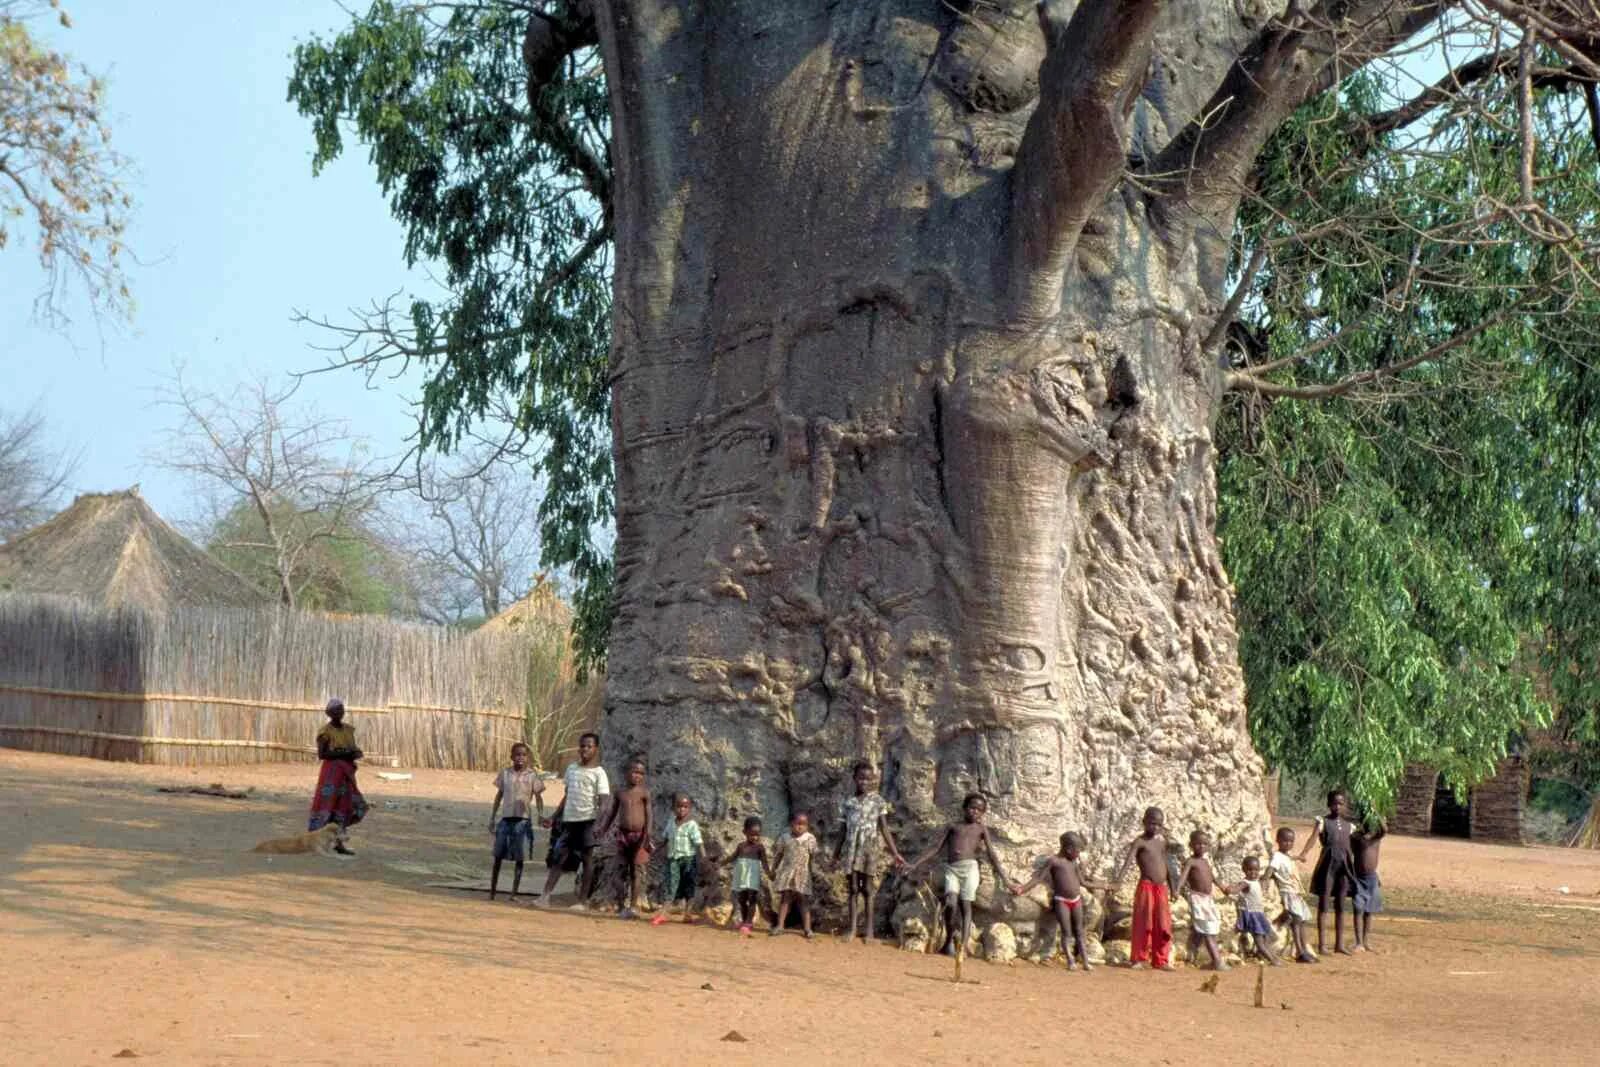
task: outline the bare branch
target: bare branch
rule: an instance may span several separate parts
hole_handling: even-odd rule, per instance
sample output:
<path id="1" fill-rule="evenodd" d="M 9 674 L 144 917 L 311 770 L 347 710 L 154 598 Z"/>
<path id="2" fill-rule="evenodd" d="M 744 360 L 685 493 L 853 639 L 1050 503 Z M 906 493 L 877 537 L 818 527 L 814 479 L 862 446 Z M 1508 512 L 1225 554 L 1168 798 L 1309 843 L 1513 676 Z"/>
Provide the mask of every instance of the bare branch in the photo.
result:
<path id="1" fill-rule="evenodd" d="M 1233 292 L 1202 343 L 1202 351 L 1212 351 L 1223 339 L 1249 292 L 1256 276 L 1265 264 L 1271 247 L 1265 242 L 1259 242 L 1254 249 Z"/>
<path id="2" fill-rule="evenodd" d="M 1084 225 L 1115 184 L 1125 168 L 1127 115 L 1146 81 L 1159 6 L 1158 0 L 1082 0 L 1068 19 L 1059 0 L 1039 4 L 1040 24 L 1046 40 L 1046 54 L 1040 68 L 1040 99 L 1027 124 L 1011 176 L 1009 289 L 1022 314 L 1046 318 L 1058 310 L 1065 269 Z"/>
<path id="3" fill-rule="evenodd" d="M 79 455 L 53 450 L 47 442 L 47 427 L 42 409 L 36 404 L 16 414 L 0 413 L 0 543 L 45 520 L 60 502 L 61 494 L 77 470 Z"/>
<path id="4" fill-rule="evenodd" d="M 1224 386 L 1230 390 L 1247 392 L 1266 397 L 1305 400 L 1317 400 L 1345 396 L 1365 387 L 1434 361 L 1467 344 L 1506 319 L 1527 302 L 1519 300 L 1486 320 L 1408 359 L 1357 373 L 1333 382 L 1304 386 L 1266 381 L 1256 373 L 1236 371 L 1227 373 Z"/>
<path id="5" fill-rule="evenodd" d="M 578 49 L 598 45 L 597 28 L 587 3 L 559 6 L 556 11 L 530 13 L 523 43 L 523 57 L 528 70 L 527 95 L 529 107 L 536 121 L 533 125 L 534 134 L 556 151 L 571 168 L 583 177 L 587 190 L 601 205 L 608 222 L 612 212 L 611 168 L 609 163 L 585 143 L 560 109 L 549 90 L 559 81 L 564 60 Z"/>
<path id="6" fill-rule="evenodd" d="M 344 422 L 288 407 L 299 382 L 276 388 L 263 379 L 246 384 L 225 396 L 199 391 L 185 381 L 180 367 L 162 393 L 160 402 L 177 412 L 177 423 L 165 433 L 163 447 L 151 454 L 151 462 L 189 477 L 211 505 L 213 539 L 238 546 L 267 545 L 271 548 L 249 550 L 258 576 L 267 576 L 277 596 L 286 606 L 295 606 L 313 576 L 304 564 L 313 546 L 334 539 L 361 537 L 360 523 L 389 485 L 384 465 L 366 455 L 366 442 L 351 436 Z M 252 520 L 239 529 L 241 508 Z"/>
<path id="7" fill-rule="evenodd" d="M 1530 28 L 1525 25 L 1518 49 L 1519 65 L 1517 102 L 1518 106 L 1519 136 L 1521 155 L 1519 165 L 1519 180 L 1522 204 L 1531 205 L 1535 203 L 1534 186 L 1534 173 L 1536 145 L 1533 123 L 1533 88 L 1532 83 L 1533 65 L 1536 37 Z"/>

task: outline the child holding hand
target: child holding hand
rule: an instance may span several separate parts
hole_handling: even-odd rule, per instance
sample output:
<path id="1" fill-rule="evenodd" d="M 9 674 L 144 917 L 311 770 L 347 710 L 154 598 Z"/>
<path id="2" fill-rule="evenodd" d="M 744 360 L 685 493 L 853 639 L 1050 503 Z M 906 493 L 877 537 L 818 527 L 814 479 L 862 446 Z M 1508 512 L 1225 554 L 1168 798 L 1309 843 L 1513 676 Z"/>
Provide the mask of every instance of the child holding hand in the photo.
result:
<path id="1" fill-rule="evenodd" d="M 1190 956 L 1193 960 L 1196 947 L 1203 943 L 1214 971 L 1224 971 L 1228 969 L 1221 957 L 1217 939 L 1220 933 L 1221 919 L 1215 898 L 1215 876 L 1207 855 L 1211 842 L 1206 832 L 1195 830 L 1190 837 L 1190 857 L 1180 875 L 1180 885 L 1188 897 L 1190 912 L 1190 934 L 1188 946 Z"/>
<path id="2" fill-rule="evenodd" d="M 762 823 L 758 817 L 750 816 L 743 823 L 744 838 L 721 863 L 725 866 L 731 864 L 733 868 L 732 889 L 739 919 L 739 932 L 746 937 L 751 935 L 763 874 L 772 879 L 773 875 L 765 843 L 762 839 Z"/>
<path id="3" fill-rule="evenodd" d="M 1082 841 L 1078 834 L 1069 831 L 1061 834 L 1059 854 L 1048 858 L 1028 882 L 1020 885 L 1013 883 L 1008 887 L 1014 895 L 1021 896 L 1046 880 L 1050 882 L 1052 907 L 1060 932 L 1061 950 L 1066 959 L 1066 970 L 1074 970 L 1074 952 L 1085 973 L 1093 970 L 1086 954 L 1082 889 L 1104 889 L 1109 887 L 1090 880 L 1083 874 L 1080 863 Z"/>
<path id="4" fill-rule="evenodd" d="M 1228 887 L 1225 892 L 1236 898 L 1238 910 L 1237 931 L 1249 935 L 1258 954 L 1273 966 L 1279 966 L 1280 962 L 1273 947 L 1273 929 L 1265 914 L 1264 895 L 1260 879 L 1260 865 L 1258 857 L 1250 856 L 1243 861 L 1243 880 Z"/>
<path id="5" fill-rule="evenodd" d="M 811 894 L 811 866 L 819 844 L 810 830 L 810 815 L 804 810 L 793 813 L 788 830 L 778 838 L 775 850 L 773 888 L 779 895 L 777 920 L 768 933 L 774 937 L 782 932 L 791 906 L 797 907 L 800 913 L 804 937 L 809 940 L 813 937 L 809 898 Z"/>
<path id="6" fill-rule="evenodd" d="M 704 861 L 703 835 L 697 823 L 692 817 L 693 800 L 681 791 L 673 796 L 673 809 L 674 821 L 668 826 L 664 840 L 667 857 L 666 899 L 662 910 L 651 921 L 652 925 L 661 925 L 668 921 L 668 910 L 682 905 L 684 922 L 693 922 L 691 908 L 697 885 L 697 871 Z"/>

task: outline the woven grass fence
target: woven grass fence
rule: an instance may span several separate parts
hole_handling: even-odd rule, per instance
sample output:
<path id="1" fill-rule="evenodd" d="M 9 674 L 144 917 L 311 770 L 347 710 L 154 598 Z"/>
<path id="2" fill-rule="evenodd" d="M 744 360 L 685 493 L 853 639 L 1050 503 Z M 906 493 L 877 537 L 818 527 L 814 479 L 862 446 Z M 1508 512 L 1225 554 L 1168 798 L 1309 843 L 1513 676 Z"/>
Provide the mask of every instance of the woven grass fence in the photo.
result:
<path id="1" fill-rule="evenodd" d="M 384 619 L 332 618 L 281 609 L 174 608 L 150 613 L 137 609 L 106 609 L 54 598 L 0 595 L 0 746 L 161 764 L 211 764 L 313 759 L 324 703 L 331 695 L 343 699 L 369 763 L 448 769 L 489 769 L 503 765 L 507 748 L 529 730 L 530 644 L 522 635 L 472 635 Z"/>

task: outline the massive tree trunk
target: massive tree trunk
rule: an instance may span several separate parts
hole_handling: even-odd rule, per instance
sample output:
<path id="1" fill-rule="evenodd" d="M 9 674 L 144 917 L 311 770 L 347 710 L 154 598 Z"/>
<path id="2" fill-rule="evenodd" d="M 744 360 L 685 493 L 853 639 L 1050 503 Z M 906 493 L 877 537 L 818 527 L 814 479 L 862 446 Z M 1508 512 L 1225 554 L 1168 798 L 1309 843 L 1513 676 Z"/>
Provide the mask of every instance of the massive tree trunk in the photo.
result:
<path id="1" fill-rule="evenodd" d="M 1163 805 L 1175 836 L 1203 826 L 1230 842 L 1252 839 L 1265 818 L 1260 762 L 1249 741 L 1229 586 L 1216 549 L 1212 433 L 1222 374 L 1202 343 L 1223 305 L 1226 250 L 1240 167 L 1304 84 L 1218 142 L 1184 144 L 1184 131 L 1230 74 L 1267 61 L 1245 6 L 1202 0 L 1086 0 L 1083 7 L 887 1 L 616 0 L 595 5 L 614 111 L 616 264 L 614 408 L 618 485 L 618 611 L 609 659 L 605 745 L 611 758 L 648 752 L 658 789 L 685 789 L 724 838 L 750 812 L 775 833 L 794 809 L 814 808 L 830 828 L 856 758 L 878 763 L 907 846 L 925 844 L 971 790 L 987 794 L 1003 856 L 1019 873 L 1066 828 L 1085 833 L 1093 865 L 1106 868 L 1147 804 Z M 1163 149 L 1221 161 L 1178 182 L 1154 170 Z M 1147 179 L 1124 178 L 1147 159 Z"/>

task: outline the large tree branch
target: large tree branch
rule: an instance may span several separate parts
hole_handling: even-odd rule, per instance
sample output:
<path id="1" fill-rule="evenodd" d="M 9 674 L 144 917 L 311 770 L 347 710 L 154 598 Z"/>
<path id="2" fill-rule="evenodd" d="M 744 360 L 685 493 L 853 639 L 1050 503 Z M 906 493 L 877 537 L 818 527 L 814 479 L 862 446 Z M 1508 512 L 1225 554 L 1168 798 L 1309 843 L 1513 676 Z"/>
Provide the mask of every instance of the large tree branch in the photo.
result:
<path id="1" fill-rule="evenodd" d="M 1271 20 L 1230 69 L 1204 109 L 1142 172 L 1146 179 L 1162 191 L 1156 207 L 1168 220 L 1196 215 L 1222 223 L 1237 202 L 1242 182 L 1267 138 L 1296 107 L 1337 84 L 1342 78 L 1391 50 L 1438 19 L 1457 0 L 1324 0 L 1307 13 L 1294 1 L 1283 16 Z"/>
<path id="2" fill-rule="evenodd" d="M 1480 55 L 1450 71 L 1407 102 L 1391 109 L 1371 115 L 1362 123 L 1370 134 L 1379 135 L 1404 128 L 1421 119 L 1434 109 L 1461 99 L 1462 91 L 1471 85 L 1497 75 L 1509 74 L 1518 68 L 1520 48 L 1513 47 Z M 1535 66 L 1531 72 L 1530 83 L 1533 89 L 1565 89 L 1586 87 L 1595 84 L 1595 76 L 1570 68 Z"/>
<path id="3" fill-rule="evenodd" d="M 1008 287 L 1020 313 L 1044 319 L 1058 310 L 1065 268 L 1085 223 L 1114 186 L 1125 166 L 1127 117 L 1146 80 L 1160 0 L 1081 0 L 1069 19 L 1063 14 L 1064 0 L 1046 0 L 1039 4 L 1040 25 L 1046 40 L 1046 53 L 1040 68 L 1040 98 L 1023 135 L 1012 174 Z"/>
<path id="4" fill-rule="evenodd" d="M 561 109 L 551 90 L 559 83 L 564 62 L 575 50 L 598 45 L 597 28 L 588 2 L 580 1 L 561 6 L 552 13 L 530 14 L 523 42 L 523 57 L 528 71 L 527 98 L 534 120 L 534 134 L 561 156 L 564 162 L 581 176 L 589 192 L 600 204 L 608 222 L 612 212 L 611 168 L 609 162 L 584 141 Z"/>

